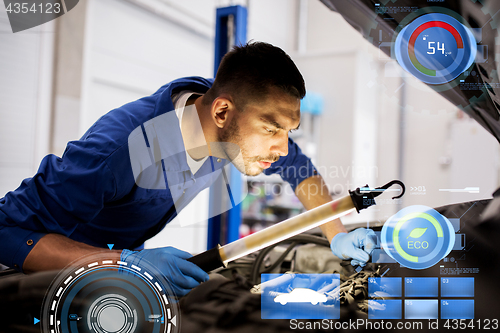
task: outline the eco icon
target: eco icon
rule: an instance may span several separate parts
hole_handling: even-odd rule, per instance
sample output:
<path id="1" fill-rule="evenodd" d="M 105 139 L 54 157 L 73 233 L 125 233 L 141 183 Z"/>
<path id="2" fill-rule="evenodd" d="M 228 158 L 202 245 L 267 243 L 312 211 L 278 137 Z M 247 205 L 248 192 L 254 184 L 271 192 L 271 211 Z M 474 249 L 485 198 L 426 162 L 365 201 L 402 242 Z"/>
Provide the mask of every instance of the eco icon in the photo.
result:
<path id="1" fill-rule="evenodd" d="M 406 207 L 388 219 L 383 226 L 381 236 L 382 247 L 387 254 L 403 266 L 413 269 L 423 269 L 428 268 L 436 264 L 449 254 L 453 247 L 455 242 L 455 232 L 450 222 L 442 215 L 432 208 L 420 205 Z"/>
<path id="2" fill-rule="evenodd" d="M 407 237 L 408 238 L 418 238 L 422 237 L 425 232 L 426 232 L 427 228 L 414 228 Z"/>

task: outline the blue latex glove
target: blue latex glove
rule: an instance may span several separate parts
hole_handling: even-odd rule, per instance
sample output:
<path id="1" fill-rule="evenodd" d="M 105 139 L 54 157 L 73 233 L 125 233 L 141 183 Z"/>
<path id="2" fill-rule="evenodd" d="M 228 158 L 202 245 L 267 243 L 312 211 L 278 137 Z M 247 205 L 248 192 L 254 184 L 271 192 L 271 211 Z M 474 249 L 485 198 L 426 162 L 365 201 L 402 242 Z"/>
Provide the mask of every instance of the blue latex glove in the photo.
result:
<path id="1" fill-rule="evenodd" d="M 139 267 L 142 260 L 144 260 L 155 266 L 159 272 L 161 272 L 165 278 L 170 284 L 176 296 L 181 297 L 188 293 L 191 289 L 208 280 L 209 278 L 208 274 L 196 265 L 185 260 L 193 256 L 187 252 L 171 247 L 148 249 L 137 252 L 128 250 L 123 250 L 121 254 L 121 261 L 125 261 L 130 264 L 133 264 Z"/>
<path id="2" fill-rule="evenodd" d="M 332 252 L 341 259 L 348 259 L 352 258 L 351 264 L 354 266 L 358 265 L 362 267 L 366 265 L 367 261 L 370 259 L 370 255 L 375 247 L 376 247 L 377 239 L 376 235 L 372 229 L 359 228 L 348 233 L 340 233 L 334 236 L 330 245 Z"/>

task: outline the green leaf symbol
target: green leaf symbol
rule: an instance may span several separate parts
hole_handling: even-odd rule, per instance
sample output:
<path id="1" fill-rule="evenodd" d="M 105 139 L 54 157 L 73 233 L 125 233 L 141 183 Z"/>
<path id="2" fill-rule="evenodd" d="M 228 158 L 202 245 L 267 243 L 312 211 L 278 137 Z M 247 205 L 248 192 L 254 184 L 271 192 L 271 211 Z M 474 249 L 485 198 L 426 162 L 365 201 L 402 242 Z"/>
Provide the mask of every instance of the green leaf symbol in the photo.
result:
<path id="1" fill-rule="evenodd" d="M 413 229 L 407 238 L 411 237 L 412 238 L 419 238 L 426 232 L 427 228 L 417 228 Z"/>

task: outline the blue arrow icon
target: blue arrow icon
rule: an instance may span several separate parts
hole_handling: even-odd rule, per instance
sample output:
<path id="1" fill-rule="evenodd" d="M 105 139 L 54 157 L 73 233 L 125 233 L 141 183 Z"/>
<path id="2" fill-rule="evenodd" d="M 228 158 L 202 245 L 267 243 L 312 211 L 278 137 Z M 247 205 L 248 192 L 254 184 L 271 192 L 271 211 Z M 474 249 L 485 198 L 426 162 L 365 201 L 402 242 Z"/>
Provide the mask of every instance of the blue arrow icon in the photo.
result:
<path id="1" fill-rule="evenodd" d="M 114 244 L 107 244 L 110 250 L 113 248 Z"/>
<path id="2" fill-rule="evenodd" d="M 34 318 L 34 325 L 35 325 L 40 322 L 40 320 L 36 318 Z"/>

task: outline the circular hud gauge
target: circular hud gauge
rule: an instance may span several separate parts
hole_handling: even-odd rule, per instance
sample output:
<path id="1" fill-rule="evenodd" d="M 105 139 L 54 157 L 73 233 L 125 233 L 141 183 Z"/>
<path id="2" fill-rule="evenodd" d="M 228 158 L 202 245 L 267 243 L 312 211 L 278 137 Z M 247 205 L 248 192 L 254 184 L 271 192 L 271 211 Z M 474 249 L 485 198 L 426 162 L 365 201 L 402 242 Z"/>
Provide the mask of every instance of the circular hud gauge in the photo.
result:
<path id="1" fill-rule="evenodd" d="M 386 221 L 382 229 L 381 235 L 382 247 L 386 253 L 403 266 L 413 269 L 423 269 L 431 267 L 447 256 L 453 247 L 455 242 L 455 235 L 453 227 L 446 217 L 429 207 L 417 205 L 404 208 Z"/>
<path id="2" fill-rule="evenodd" d="M 407 71 L 425 83 L 437 85 L 452 81 L 469 68 L 475 60 L 477 49 L 476 41 L 471 31 L 456 19 L 451 16 L 441 13 L 431 13 L 419 17 L 411 22 L 400 31 L 396 39 L 394 52 L 398 63 Z"/>
<path id="3" fill-rule="evenodd" d="M 178 307 L 176 302 L 171 299 L 172 292 L 166 280 L 156 270 L 154 266 L 141 262 L 141 267 L 124 262 L 106 259 L 105 254 L 84 259 L 60 272 L 51 285 L 44 300 L 41 319 L 42 331 L 49 333 L 73 333 L 77 332 L 98 333 L 130 333 L 134 332 L 169 333 L 178 332 Z"/>

